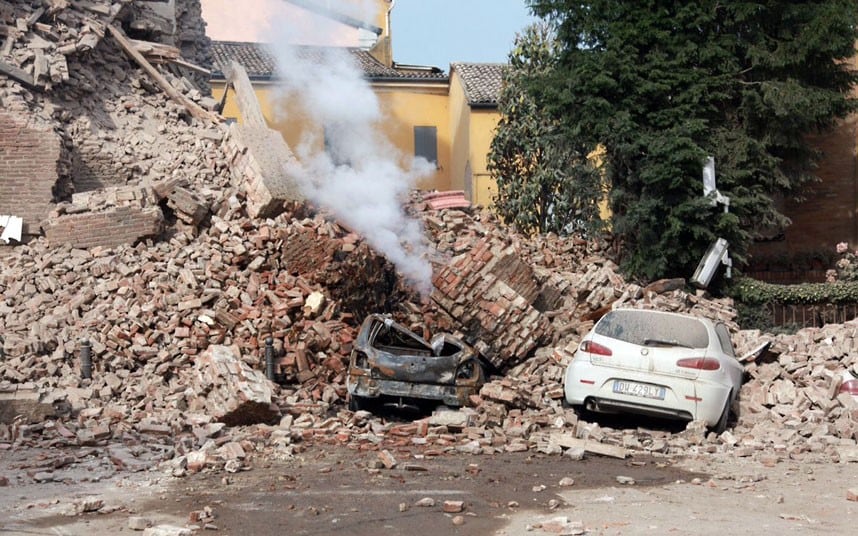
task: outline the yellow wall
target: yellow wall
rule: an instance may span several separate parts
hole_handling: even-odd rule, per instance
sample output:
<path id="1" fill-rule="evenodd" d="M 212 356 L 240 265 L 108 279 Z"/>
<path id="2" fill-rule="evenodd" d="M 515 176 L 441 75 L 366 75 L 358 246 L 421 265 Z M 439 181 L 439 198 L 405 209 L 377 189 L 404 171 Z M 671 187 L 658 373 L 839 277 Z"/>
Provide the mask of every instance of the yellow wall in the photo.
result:
<path id="1" fill-rule="evenodd" d="M 414 155 L 414 126 L 436 126 L 438 163 L 435 173 L 419 183 L 417 188 L 445 190 L 450 189 L 450 177 L 452 140 L 450 134 L 450 128 L 448 106 L 447 87 L 444 83 L 428 85 L 382 84 L 373 84 L 373 88 L 379 100 L 384 116 L 388 120 L 385 124 L 385 132 L 390 140 L 407 159 Z"/>
<path id="2" fill-rule="evenodd" d="M 468 105 L 460 77 L 454 73 L 449 84 L 402 82 L 372 84 L 385 120 L 382 129 L 402 156 L 401 165 L 407 166 L 414 153 L 414 126 L 436 126 L 438 159 L 436 172 L 420 182 L 416 187 L 426 190 L 464 190 L 471 203 L 490 206 L 496 191 L 495 181 L 487 173 L 487 157 L 499 114 L 495 108 L 472 108 Z M 323 130 L 306 116 L 302 110 L 279 93 L 275 83 L 254 81 L 253 85 L 264 116 L 269 125 L 282 133 L 286 142 L 294 151 L 310 137 L 314 138 L 314 150 L 323 150 Z M 231 91 L 224 106 L 223 116 L 240 120 L 235 97 Z M 212 84 L 213 97 L 218 100 L 222 99 L 224 83 L 216 79 Z"/>
<path id="3" fill-rule="evenodd" d="M 385 120 L 383 127 L 388 139 L 398 150 L 402 158 L 401 165 L 406 166 L 414 154 L 414 126 L 436 126 L 438 163 L 436 172 L 416 185 L 421 189 L 432 189 L 445 190 L 450 189 L 450 169 L 452 140 L 450 134 L 447 88 L 446 83 L 411 84 L 407 83 L 372 84 Z M 311 137 L 315 138 L 313 150 L 321 150 L 323 146 L 323 131 L 319 126 L 310 121 L 300 108 L 286 100 L 273 83 L 253 81 L 253 85 L 264 116 L 270 127 L 281 132 L 287 144 L 294 150 Z M 222 113 L 225 117 L 241 119 L 232 91 L 229 93 Z M 212 81 L 212 96 L 219 101 L 222 97 L 224 85 L 223 81 Z"/>
<path id="4" fill-rule="evenodd" d="M 495 181 L 487 172 L 487 159 L 495 129 L 498 123 L 500 116 L 496 108 L 473 108 L 468 105 L 461 79 L 454 70 L 450 79 L 449 101 L 453 144 L 450 189 L 465 191 L 466 196 L 472 203 L 487 206 L 491 205 L 497 190 Z"/>
<path id="5" fill-rule="evenodd" d="M 469 164 L 470 154 L 469 148 L 470 144 L 470 117 L 469 110 L 461 81 L 458 76 L 452 76 L 450 81 L 449 96 L 450 123 L 451 127 L 452 145 L 450 169 L 450 190 L 464 190 L 467 198 L 471 200 L 472 192 L 472 184 Z"/>
<path id="6" fill-rule="evenodd" d="M 497 186 L 495 181 L 490 175 L 487 169 L 487 162 L 494 133 L 500 118 L 499 112 L 494 108 L 476 108 L 471 110 L 470 133 L 470 162 L 472 173 L 472 185 L 473 195 L 470 199 L 472 203 L 487 206 L 491 205 L 497 192 Z"/>

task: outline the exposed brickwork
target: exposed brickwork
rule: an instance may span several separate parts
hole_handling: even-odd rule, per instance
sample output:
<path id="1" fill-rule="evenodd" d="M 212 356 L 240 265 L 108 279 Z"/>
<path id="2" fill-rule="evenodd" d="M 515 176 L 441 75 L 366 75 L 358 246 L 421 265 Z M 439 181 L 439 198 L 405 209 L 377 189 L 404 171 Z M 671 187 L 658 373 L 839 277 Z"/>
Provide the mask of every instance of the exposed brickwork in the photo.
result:
<path id="1" fill-rule="evenodd" d="M 501 368 L 516 364 L 529 354 L 550 330 L 550 322 L 531 305 L 538 295 L 538 288 L 532 277 L 532 272 L 511 247 L 505 247 L 501 239 L 488 237 L 476 244 L 469 252 L 457 257 L 448 265 L 436 272 L 433 282 L 435 289 L 431 298 L 465 327 L 465 339 L 479 350 L 482 355 L 494 365 Z M 527 268 L 520 272 L 515 269 Z"/>
<path id="2" fill-rule="evenodd" d="M 858 138 L 858 116 L 852 116 L 838 125 L 830 134 L 811 138 L 812 145 L 825 154 L 816 174 L 822 181 L 812 185 L 812 190 L 803 202 L 786 201 L 783 211 L 792 220 L 792 224 L 786 231 L 784 240 L 757 244 L 752 251 L 756 256 L 771 257 L 781 254 L 797 254 L 824 251 L 833 252 L 836 244 L 843 241 L 849 242 L 853 247 L 858 245 L 858 220 L 856 216 L 856 205 L 858 201 L 858 172 L 856 168 L 856 142 Z"/>
<path id="3" fill-rule="evenodd" d="M 279 132 L 265 128 L 250 128 L 234 123 L 230 128 L 230 135 L 225 138 L 224 151 L 228 157 L 230 172 L 234 180 L 246 185 L 248 214 L 253 218 L 273 217 L 283 211 L 285 202 L 303 200 L 294 178 L 287 173 L 288 164 L 294 160 L 294 156 Z"/>
<path id="4" fill-rule="evenodd" d="M 54 198 L 54 190 L 58 181 L 58 169 L 62 159 L 63 145 L 60 137 L 50 129 L 29 124 L 25 117 L 0 111 L 0 214 L 9 214 L 22 217 L 24 224 L 24 234 L 38 234 L 40 221 L 45 218 L 51 209 Z"/>
<path id="5" fill-rule="evenodd" d="M 49 243 L 53 246 L 69 244 L 77 248 L 85 248 L 98 246 L 111 247 L 127 243 L 132 243 L 141 238 L 157 235 L 161 231 L 163 216 L 159 206 L 142 208 L 130 206 L 121 206 L 104 212 L 92 212 L 55 217 L 45 225 L 45 233 Z"/>
<path id="6" fill-rule="evenodd" d="M 175 37 L 176 45 L 181 48 L 183 58 L 205 68 L 211 69 L 213 64 L 212 47 L 210 38 L 206 35 L 200 0 L 177 0 L 176 5 L 177 31 Z M 204 95 L 211 95 L 211 89 L 208 76 L 198 72 L 194 71 L 186 74 Z"/>

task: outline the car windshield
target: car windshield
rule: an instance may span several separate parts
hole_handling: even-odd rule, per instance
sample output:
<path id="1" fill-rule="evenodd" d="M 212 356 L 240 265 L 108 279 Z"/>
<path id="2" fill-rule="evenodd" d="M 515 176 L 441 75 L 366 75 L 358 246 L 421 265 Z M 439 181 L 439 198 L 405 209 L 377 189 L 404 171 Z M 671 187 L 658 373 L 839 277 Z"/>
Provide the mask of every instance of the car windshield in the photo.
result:
<path id="1" fill-rule="evenodd" d="M 616 310 L 609 313 L 599 321 L 595 329 L 597 334 L 621 340 L 630 343 L 645 346 L 678 346 L 694 348 L 704 348 L 708 346 L 709 339 L 707 330 L 703 323 L 693 318 L 678 316 L 647 310 Z"/>

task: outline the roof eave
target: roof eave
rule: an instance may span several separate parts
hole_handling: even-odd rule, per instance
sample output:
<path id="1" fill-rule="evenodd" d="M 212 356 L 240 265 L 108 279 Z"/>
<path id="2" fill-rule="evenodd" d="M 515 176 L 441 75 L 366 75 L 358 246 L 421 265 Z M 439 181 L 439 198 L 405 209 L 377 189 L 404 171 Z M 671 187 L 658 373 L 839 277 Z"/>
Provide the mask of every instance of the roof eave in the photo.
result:
<path id="1" fill-rule="evenodd" d="M 450 80 L 446 78 L 435 78 L 413 77 L 394 77 L 384 76 L 380 77 L 370 76 L 364 76 L 365 80 L 371 83 L 375 82 L 384 83 L 418 83 L 441 84 L 447 84 Z"/>

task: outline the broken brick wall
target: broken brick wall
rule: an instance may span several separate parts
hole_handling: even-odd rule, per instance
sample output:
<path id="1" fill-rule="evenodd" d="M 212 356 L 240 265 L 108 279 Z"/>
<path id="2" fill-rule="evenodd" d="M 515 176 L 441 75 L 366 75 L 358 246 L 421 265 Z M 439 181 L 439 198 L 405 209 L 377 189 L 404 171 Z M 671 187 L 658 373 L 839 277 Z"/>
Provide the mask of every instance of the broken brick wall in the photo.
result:
<path id="1" fill-rule="evenodd" d="M 46 217 L 53 206 L 54 196 L 59 184 L 65 158 L 64 144 L 61 137 L 49 127 L 40 125 L 23 115 L 0 111 L 0 214 L 13 215 L 23 217 L 23 235 L 38 234 L 40 222 Z"/>
<path id="2" fill-rule="evenodd" d="M 187 164 L 197 167 L 179 146 L 197 142 L 192 138 L 177 139 L 172 123 L 188 122 L 188 112 L 175 102 L 167 100 L 153 80 L 142 73 L 114 39 L 104 29 L 107 24 L 123 26 L 131 37 L 174 45 L 182 51 L 182 59 L 204 68 L 211 67 L 211 43 L 206 34 L 199 0 L 139 1 L 132 2 L 89 2 L 84 6 L 57 3 L 39 17 L 36 8 L 21 3 L 13 6 L 6 20 L 29 21 L 27 28 L 19 28 L 19 35 L 5 61 L 36 80 L 37 91 L 14 87 L 6 92 L 0 76 L 0 109 L 9 109 L 7 101 L 15 92 L 25 95 L 21 103 L 32 112 L 40 114 L 68 139 L 75 192 L 84 192 L 112 186 L 150 182 L 174 175 L 177 168 Z M 162 65 L 158 68 L 170 78 L 173 86 L 197 99 L 210 95 L 208 75 L 173 65 Z M 51 68 L 46 71 L 38 67 L 45 62 L 33 61 L 34 56 L 44 56 Z M 169 118 L 151 113 L 153 108 L 165 111 Z M 45 30 L 55 37 L 46 44 L 43 37 Z"/>
<path id="3" fill-rule="evenodd" d="M 230 135 L 225 138 L 223 149 L 229 163 L 230 172 L 235 181 L 245 185 L 247 196 L 247 212 L 253 218 L 273 217 L 284 211 L 284 203 L 303 199 L 295 179 L 290 174 L 288 170 L 290 164 L 295 158 L 279 132 L 263 127 L 249 127 L 235 123 L 229 126 Z"/>
<path id="4" fill-rule="evenodd" d="M 793 222 L 782 234 L 768 241 L 757 242 L 753 245 L 750 272 L 753 277 L 776 283 L 821 282 L 825 280 L 825 272 L 839 242 L 848 242 L 852 248 L 858 247 L 858 213 L 855 208 L 858 203 L 858 163 L 855 156 L 858 145 L 858 114 L 854 114 L 839 122 L 830 132 L 807 137 L 813 148 L 824 153 L 824 159 L 814 173 L 820 180 L 803 191 L 801 201 L 786 199 L 780 209 Z"/>
<path id="5" fill-rule="evenodd" d="M 202 17 L 201 0 L 176 0 L 177 29 L 175 40 L 182 53 L 183 58 L 199 66 L 211 70 L 213 63 L 211 40 L 206 34 L 206 24 Z M 186 75 L 199 89 L 202 95 L 211 96 L 210 76 L 197 72 L 191 72 Z"/>
<path id="6" fill-rule="evenodd" d="M 127 243 L 133 243 L 141 237 L 154 236 L 160 233 L 163 221 L 163 215 L 159 207 L 140 208 L 129 206 L 120 206 L 108 211 L 66 215 L 51 219 L 44 227 L 48 243 L 55 246 L 65 244 L 78 248 L 85 248 L 98 246 L 113 247 Z"/>
<path id="7" fill-rule="evenodd" d="M 113 186 L 140 183 L 150 183 L 176 174 L 186 164 L 198 164 L 182 148 L 201 141 L 190 136 L 183 136 L 177 131 L 185 129 L 186 112 L 181 106 L 160 94 L 148 77 L 142 75 L 114 41 L 105 38 L 86 58 L 73 58 L 69 59 L 71 82 L 53 97 L 56 106 L 63 110 L 63 127 L 72 141 L 73 171 L 75 192 L 85 192 Z"/>
<path id="8" fill-rule="evenodd" d="M 466 342 L 473 345 L 487 361 L 500 370 L 519 364 L 550 332 L 550 322 L 532 304 L 540 295 L 532 270 L 519 256 L 514 247 L 508 246 L 500 234 L 481 239 L 471 250 L 456 257 L 436 271 L 433 278 L 434 290 L 431 296 L 434 302 L 450 315 L 461 323 Z"/>

